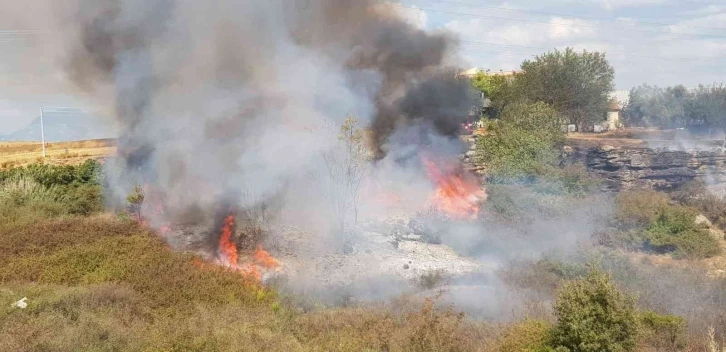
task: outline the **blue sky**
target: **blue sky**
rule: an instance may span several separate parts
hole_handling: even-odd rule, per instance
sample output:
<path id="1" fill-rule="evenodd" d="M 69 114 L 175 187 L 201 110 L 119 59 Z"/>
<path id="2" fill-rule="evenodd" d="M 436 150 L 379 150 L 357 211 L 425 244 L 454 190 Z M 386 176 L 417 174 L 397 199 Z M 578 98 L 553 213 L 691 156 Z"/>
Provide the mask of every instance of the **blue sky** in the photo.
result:
<path id="1" fill-rule="evenodd" d="M 627 90 L 642 83 L 665 85 L 683 84 L 689 86 L 726 81 L 726 0 L 507 0 L 399 0 L 393 8 L 411 23 L 429 31 L 451 31 L 460 38 L 461 43 L 452 62 L 466 68 L 477 67 L 494 70 L 515 70 L 523 60 L 554 48 L 573 47 L 577 49 L 604 51 L 616 70 L 616 89 Z M 58 65 L 60 58 L 51 54 L 58 51 L 52 33 L 30 31 L 50 28 L 43 23 L 53 22 L 53 12 L 47 11 L 44 0 L 26 0 L 22 2 L 8 1 L 0 15 L 0 135 L 26 126 L 37 115 L 40 106 L 83 106 L 76 93 L 61 84 L 62 73 Z"/>
<path id="2" fill-rule="evenodd" d="M 642 83 L 665 85 L 683 84 L 687 86 L 726 81 L 726 0 L 559 0 L 539 1 L 517 0 L 502 1 L 466 0 L 404 0 L 398 10 L 413 23 L 428 30 L 448 30 L 457 34 L 462 41 L 459 51 L 464 65 L 495 70 L 515 70 L 523 60 L 552 49 L 569 47 L 606 52 L 611 63 L 616 69 L 616 89 L 627 90 Z"/>

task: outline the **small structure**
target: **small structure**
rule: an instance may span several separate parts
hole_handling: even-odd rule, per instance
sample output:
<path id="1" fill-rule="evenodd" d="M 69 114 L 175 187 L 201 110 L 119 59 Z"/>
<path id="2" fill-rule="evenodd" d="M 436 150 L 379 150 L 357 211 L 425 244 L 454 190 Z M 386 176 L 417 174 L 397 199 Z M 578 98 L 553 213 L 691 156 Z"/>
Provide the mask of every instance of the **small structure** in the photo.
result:
<path id="1" fill-rule="evenodd" d="M 482 69 L 478 67 L 473 67 L 473 68 L 463 71 L 458 74 L 460 76 L 464 76 L 469 78 L 473 78 L 479 74 L 483 74 L 489 76 L 504 76 L 506 77 L 513 76 L 521 71 L 510 70 L 506 71 L 502 70 L 497 71 L 488 69 Z"/>
<path id="2" fill-rule="evenodd" d="M 608 130 L 613 130 L 617 129 L 620 125 L 620 112 L 622 109 L 619 103 L 615 100 L 611 100 L 607 115 L 606 125 Z"/>

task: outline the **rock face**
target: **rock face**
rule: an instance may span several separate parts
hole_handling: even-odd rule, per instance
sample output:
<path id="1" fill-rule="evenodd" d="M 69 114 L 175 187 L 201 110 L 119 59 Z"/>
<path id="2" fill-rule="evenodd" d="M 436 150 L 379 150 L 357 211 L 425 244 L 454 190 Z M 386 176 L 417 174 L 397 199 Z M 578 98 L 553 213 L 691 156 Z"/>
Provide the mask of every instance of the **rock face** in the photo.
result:
<path id="1" fill-rule="evenodd" d="M 567 147 L 563 150 L 566 162 L 571 164 L 582 163 L 591 171 L 604 179 L 603 189 L 616 191 L 637 188 L 651 188 L 661 190 L 665 190 L 677 188 L 693 180 L 701 180 L 709 184 L 721 184 L 726 183 L 726 153 L 723 149 L 695 150 L 686 151 L 678 150 L 655 149 L 631 146 L 615 147 L 608 145 L 602 145 L 596 148 L 577 148 Z"/>
<path id="2" fill-rule="evenodd" d="M 465 169 L 476 174 L 480 176 L 484 175 L 485 171 L 484 166 L 476 164 L 477 152 L 477 145 L 476 143 L 478 138 L 482 137 L 479 135 L 473 135 L 462 138 L 463 142 L 469 147 L 468 151 L 467 151 L 459 156 Z"/>

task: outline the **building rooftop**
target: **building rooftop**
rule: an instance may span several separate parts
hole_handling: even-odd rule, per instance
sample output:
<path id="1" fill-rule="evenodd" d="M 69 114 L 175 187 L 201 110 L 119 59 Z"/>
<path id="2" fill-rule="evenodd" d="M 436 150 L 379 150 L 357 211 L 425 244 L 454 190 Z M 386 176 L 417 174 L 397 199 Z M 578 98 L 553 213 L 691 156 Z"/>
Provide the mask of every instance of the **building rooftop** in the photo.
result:
<path id="1" fill-rule="evenodd" d="M 510 76 L 520 71 L 509 70 L 511 71 L 498 70 L 482 69 L 478 67 L 475 67 L 464 71 L 459 74 L 463 76 L 472 77 L 480 73 L 493 76 Z"/>

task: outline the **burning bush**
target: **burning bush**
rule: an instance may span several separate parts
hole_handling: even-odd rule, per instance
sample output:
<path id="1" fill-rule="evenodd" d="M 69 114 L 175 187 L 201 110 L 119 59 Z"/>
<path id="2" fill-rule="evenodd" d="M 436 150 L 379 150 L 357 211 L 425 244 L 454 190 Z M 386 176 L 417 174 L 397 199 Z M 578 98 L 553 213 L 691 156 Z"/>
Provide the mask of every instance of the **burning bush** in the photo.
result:
<path id="1" fill-rule="evenodd" d="M 486 193 L 474 176 L 466 173 L 462 169 L 460 165 L 451 163 L 436 162 L 430 158 L 422 157 L 423 164 L 430 179 L 435 182 L 436 186 L 435 193 L 431 195 L 429 202 L 430 206 L 439 211 L 456 220 L 470 219 L 476 219 L 479 214 L 479 203 L 486 200 Z"/>

